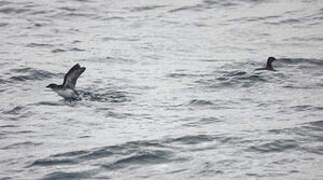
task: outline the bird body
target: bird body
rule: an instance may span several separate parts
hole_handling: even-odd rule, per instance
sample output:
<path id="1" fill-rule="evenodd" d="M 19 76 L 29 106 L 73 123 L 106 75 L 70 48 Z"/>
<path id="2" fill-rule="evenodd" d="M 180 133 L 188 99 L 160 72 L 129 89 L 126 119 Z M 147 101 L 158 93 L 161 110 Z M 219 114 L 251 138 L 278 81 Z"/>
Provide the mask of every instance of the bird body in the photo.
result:
<path id="1" fill-rule="evenodd" d="M 75 90 L 67 88 L 65 89 L 54 90 L 57 94 L 65 98 L 66 100 L 66 98 L 70 98 L 73 99 L 78 97 L 78 94 Z"/>
<path id="2" fill-rule="evenodd" d="M 79 99 L 79 96 L 76 90 L 75 91 L 75 87 L 77 80 L 81 74 L 85 71 L 86 67 L 82 67 L 78 64 L 76 64 L 66 73 L 64 77 L 64 81 L 62 85 L 52 84 L 50 84 L 47 86 L 46 87 L 51 89 L 66 100 L 74 100 Z"/>
<path id="3" fill-rule="evenodd" d="M 262 68 L 254 69 L 257 70 L 265 70 L 276 71 L 272 66 L 272 62 L 276 60 L 277 59 L 273 57 L 269 57 L 267 60 L 267 62 L 266 67 Z"/>

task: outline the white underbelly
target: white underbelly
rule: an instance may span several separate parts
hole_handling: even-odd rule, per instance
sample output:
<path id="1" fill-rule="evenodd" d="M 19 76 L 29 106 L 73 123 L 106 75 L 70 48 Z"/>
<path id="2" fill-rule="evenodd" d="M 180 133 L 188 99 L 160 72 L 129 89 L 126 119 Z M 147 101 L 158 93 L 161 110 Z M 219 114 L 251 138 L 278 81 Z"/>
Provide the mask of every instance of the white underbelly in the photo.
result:
<path id="1" fill-rule="evenodd" d="M 77 96 L 77 95 L 73 90 L 69 89 L 64 89 L 66 90 L 57 90 L 56 93 L 61 96 L 65 98 L 76 98 Z"/>

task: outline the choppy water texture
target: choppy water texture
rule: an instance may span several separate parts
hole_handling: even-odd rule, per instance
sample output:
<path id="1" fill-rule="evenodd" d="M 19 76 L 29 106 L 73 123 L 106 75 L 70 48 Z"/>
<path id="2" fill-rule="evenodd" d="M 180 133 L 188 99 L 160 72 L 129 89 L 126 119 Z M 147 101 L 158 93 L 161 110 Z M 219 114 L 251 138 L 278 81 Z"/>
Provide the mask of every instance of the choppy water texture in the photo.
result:
<path id="1" fill-rule="evenodd" d="M 0 179 L 197 179 L 269 179 L 323 180 L 323 78 L 323 3 L 319 0 L 199 0 L 193 1 L 177 0 L 136 1 L 62 0 L 43 1 L 12 0 L 0 2 L 0 156 Z M 50 83 L 61 83 L 65 72 L 76 63 L 88 67 L 78 81 L 77 88 L 83 96 L 83 101 L 68 103 L 44 86 Z M 277 72 L 253 71 L 264 65 L 268 55 L 279 58 L 273 65 Z"/>

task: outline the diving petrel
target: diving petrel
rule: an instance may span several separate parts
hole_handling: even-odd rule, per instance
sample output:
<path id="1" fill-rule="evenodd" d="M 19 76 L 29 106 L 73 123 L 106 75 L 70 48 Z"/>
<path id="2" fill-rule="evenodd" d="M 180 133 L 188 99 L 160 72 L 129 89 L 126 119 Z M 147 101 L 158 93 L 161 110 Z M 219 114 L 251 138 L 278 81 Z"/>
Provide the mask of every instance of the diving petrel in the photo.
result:
<path id="1" fill-rule="evenodd" d="M 84 72 L 86 68 L 84 67 L 82 67 L 78 64 L 76 64 L 66 73 L 64 77 L 64 81 L 62 85 L 52 84 L 50 84 L 47 86 L 46 87 L 51 89 L 66 100 L 76 100 L 80 97 L 77 96 L 79 95 L 75 89 L 76 82 L 80 75 Z"/>
<path id="2" fill-rule="evenodd" d="M 272 62 L 276 60 L 277 59 L 273 57 L 269 57 L 267 60 L 267 63 L 265 68 L 259 68 L 254 70 L 267 70 L 276 71 L 272 66 Z"/>

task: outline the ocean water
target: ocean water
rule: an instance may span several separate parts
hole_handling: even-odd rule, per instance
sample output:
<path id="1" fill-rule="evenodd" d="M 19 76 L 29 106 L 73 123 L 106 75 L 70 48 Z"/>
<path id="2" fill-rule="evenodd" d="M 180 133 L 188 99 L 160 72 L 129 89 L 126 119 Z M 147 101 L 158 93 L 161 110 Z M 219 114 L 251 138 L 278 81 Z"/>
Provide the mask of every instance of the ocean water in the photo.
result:
<path id="1" fill-rule="evenodd" d="M 97 0 L 49 0 L 45 1 L 5 0 L 0 2 L 0 180 L 23 179 L 168 179 L 266 179 L 323 180 L 323 2 L 319 0 L 157 0 L 150 1 L 138 0 L 103 1 Z M 76 87 L 82 97 L 82 101 L 69 103 L 45 87 L 51 83 L 62 83 L 65 72 L 77 62 L 87 68 L 79 79 Z M 264 66 L 269 55 L 277 58 L 273 65 L 277 71 L 253 71 Z"/>

